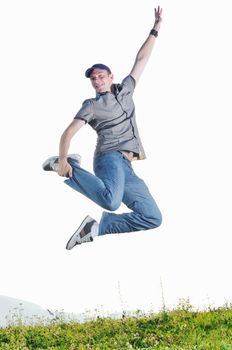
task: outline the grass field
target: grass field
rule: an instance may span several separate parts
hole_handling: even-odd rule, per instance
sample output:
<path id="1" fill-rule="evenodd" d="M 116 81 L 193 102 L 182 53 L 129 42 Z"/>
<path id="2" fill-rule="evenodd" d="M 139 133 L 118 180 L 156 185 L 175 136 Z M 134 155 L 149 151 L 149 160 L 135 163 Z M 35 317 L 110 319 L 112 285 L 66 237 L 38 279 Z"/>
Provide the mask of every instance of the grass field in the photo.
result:
<path id="1" fill-rule="evenodd" d="M 176 309 L 171 311 L 164 310 L 158 314 L 144 315 L 139 314 L 135 317 L 126 316 L 116 320 L 108 318 L 99 318 L 85 323 L 67 322 L 58 319 L 46 325 L 41 323 L 33 326 L 17 325 L 12 325 L 4 329 L 0 329 L 0 350 L 15 350 L 38 349 L 55 350 L 59 349 L 64 350 L 90 350 L 88 349 L 109 350 L 145 349 L 170 350 L 232 350 L 232 305 L 221 308 L 207 310 L 202 312 L 193 310 L 189 304 L 183 304 Z"/>

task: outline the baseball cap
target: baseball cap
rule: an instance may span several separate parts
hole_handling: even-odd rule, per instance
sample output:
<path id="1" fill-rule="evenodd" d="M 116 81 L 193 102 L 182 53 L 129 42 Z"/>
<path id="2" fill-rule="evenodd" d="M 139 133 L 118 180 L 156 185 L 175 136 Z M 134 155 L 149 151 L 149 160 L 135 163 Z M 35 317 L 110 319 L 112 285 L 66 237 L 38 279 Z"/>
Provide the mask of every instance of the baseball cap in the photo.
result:
<path id="1" fill-rule="evenodd" d="M 96 64 L 95 64 L 91 67 L 86 70 L 85 75 L 88 79 L 89 78 L 93 70 L 97 68 L 101 69 L 106 70 L 110 73 L 111 73 L 111 71 L 109 67 L 103 64 L 99 63 L 98 63 Z"/>

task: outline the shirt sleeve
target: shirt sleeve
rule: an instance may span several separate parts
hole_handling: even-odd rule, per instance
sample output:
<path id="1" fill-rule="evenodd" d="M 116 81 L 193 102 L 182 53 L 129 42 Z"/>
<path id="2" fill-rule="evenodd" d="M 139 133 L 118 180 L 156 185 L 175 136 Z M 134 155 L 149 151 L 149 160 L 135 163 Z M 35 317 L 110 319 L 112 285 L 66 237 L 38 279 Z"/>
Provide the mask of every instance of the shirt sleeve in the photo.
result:
<path id="1" fill-rule="evenodd" d="M 87 123 L 89 123 L 93 118 L 93 102 L 90 100 L 85 100 L 83 103 L 81 108 L 77 113 L 74 118 L 75 119 L 79 119 L 83 120 Z"/>
<path id="2" fill-rule="evenodd" d="M 136 85 L 136 82 L 134 78 L 130 75 L 127 76 L 123 79 L 122 84 L 121 82 L 124 91 L 129 91 L 133 93 Z"/>

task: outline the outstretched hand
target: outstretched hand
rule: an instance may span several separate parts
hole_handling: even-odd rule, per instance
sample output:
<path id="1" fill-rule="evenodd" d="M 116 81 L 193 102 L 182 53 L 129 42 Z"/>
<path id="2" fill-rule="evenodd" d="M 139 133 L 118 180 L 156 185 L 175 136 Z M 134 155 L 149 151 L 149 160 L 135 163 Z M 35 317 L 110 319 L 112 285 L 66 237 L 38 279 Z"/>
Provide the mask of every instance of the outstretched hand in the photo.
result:
<path id="1" fill-rule="evenodd" d="M 154 29 L 158 31 L 160 27 L 162 20 L 162 7 L 161 9 L 159 5 L 158 7 L 154 9 L 155 13 L 155 20 Z"/>

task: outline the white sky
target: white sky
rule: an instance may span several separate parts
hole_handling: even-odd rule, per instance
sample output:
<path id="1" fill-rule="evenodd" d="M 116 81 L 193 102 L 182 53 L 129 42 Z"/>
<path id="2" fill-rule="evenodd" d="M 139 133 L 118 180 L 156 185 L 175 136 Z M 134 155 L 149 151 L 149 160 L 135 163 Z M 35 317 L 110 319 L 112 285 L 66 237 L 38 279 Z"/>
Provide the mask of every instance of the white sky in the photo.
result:
<path id="1" fill-rule="evenodd" d="M 231 180 L 231 78 L 231 32 L 230 1 L 150 1 L 119 0 L 115 2 L 104 0 L 95 1 L 25 0 L 18 1 L 8 0 L 0 4 L 1 64 L 0 80 L 1 90 L 1 180 L 0 261 L 1 270 L 0 294 L 27 300 L 52 309 L 76 312 L 97 309 L 104 313 L 126 309 L 156 310 L 162 307 L 161 278 L 166 307 L 174 307 L 180 298 L 188 298 L 197 307 L 216 306 L 232 300 L 231 265 L 231 199 L 232 195 Z M 138 124 L 148 160 L 133 163 L 135 171 L 145 180 L 161 209 L 164 217 L 163 225 L 156 230 L 118 235 L 104 236 L 70 251 L 65 250 L 66 242 L 87 213 L 99 220 L 102 210 L 90 201 L 66 186 L 56 174 L 43 172 L 41 166 L 46 157 L 57 154 L 60 135 L 79 109 L 83 100 L 95 95 L 88 80 L 84 78 L 84 70 L 98 61 L 110 66 L 115 74 L 115 81 L 119 83 L 130 70 L 137 52 L 153 25 L 153 8 L 159 4 L 163 7 L 163 23 L 152 56 L 135 92 Z M 69 152 L 82 154 L 84 167 L 91 170 L 96 136 L 89 126 L 85 126 L 73 141 Z M 122 205 L 118 212 L 126 210 Z"/>

